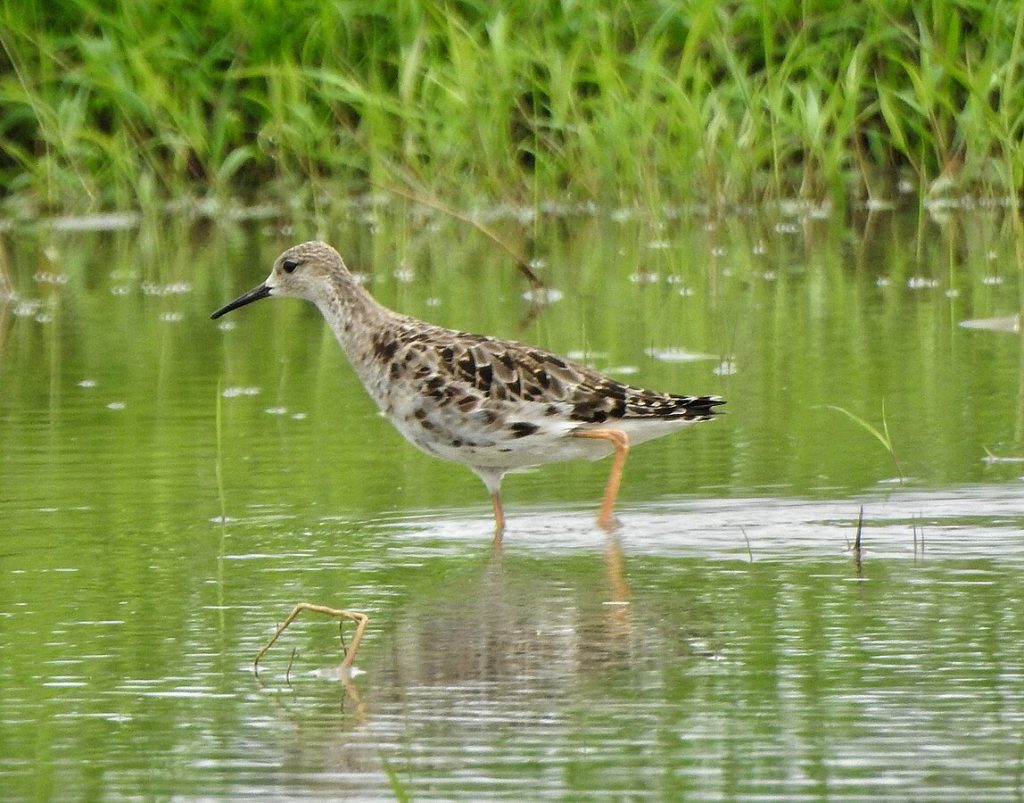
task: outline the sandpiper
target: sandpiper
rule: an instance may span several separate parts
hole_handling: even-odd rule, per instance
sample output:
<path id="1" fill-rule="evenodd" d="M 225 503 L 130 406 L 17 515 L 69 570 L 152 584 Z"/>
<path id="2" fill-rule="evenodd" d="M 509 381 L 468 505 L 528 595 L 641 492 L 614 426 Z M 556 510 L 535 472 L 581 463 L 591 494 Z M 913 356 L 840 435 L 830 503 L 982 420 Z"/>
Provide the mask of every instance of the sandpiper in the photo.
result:
<path id="1" fill-rule="evenodd" d="M 272 296 L 298 297 L 313 302 L 320 310 L 368 392 L 384 414 L 406 439 L 428 454 L 469 466 L 482 480 L 491 494 L 495 523 L 495 540 L 499 542 L 506 525 L 500 493 L 501 478 L 511 469 L 575 459 L 614 456 L 597 523 L 608 531 L 618 526 L 613 511 L 629 447 L 712 417 L 723 400 L 717 396 L 690 396 L 661 393 L 629 386 L 527 344 L 443 328 L 393 311 L 379 304 L 352 276 L 339 253 L 327 243 L 313 241 L 290 247 L 275 260 L 271 273 L 263 283 L 211 314 L 214 319 L 252 302 Z"/>

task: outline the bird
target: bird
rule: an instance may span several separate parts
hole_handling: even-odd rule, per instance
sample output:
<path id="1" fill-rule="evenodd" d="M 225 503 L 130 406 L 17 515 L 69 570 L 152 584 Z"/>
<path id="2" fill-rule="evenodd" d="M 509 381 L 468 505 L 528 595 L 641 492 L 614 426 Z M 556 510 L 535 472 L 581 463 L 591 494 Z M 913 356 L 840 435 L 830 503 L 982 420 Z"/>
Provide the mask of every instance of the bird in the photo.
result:
<path id="1" fill-rule="evenodd" d="M 614 457 L 596 523 L 609 533 L 619 527 L 614 508 L 630 447 L 716 416 L 724 399 L 715 395 L 676 395 L 630 386 L 540 348 L 512 340 L 460 331 L 422 321 L 384 307 L 358 282 L 337 250 L 325 242 L 311 241 L 292 246 L 276 257 L 267 280 L 212 313 L 212 320 L 263 298 L 290 297 L 309 300 L 320 310 L 370 397 L 395 428 L 412 444 L 431 456 L 466 465 L 481 479 L 490 494 L 494 519 L 494 541 L 500 543 L 506 524 L 501 494 L 502 477 L 510 470 L 569 460 Z"/>

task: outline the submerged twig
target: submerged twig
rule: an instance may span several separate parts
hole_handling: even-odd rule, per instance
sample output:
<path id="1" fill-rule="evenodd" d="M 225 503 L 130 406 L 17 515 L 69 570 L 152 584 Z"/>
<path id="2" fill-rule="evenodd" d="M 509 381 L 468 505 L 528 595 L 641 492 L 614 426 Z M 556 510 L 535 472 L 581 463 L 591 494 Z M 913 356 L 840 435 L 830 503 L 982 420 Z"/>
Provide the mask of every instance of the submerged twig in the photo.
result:
<path id="1" fill-rule="evenodd" d="M 745 528 L 741 524 L 740 528 L 745 540 L 749 559 L 752 564 L 753 558 L 750 540 L 747 533 Z"/>
<path id="2" fill-rule="evenodd" d="M 857 527 L 852 551 L 858 575 L 862 573 L 862 547 L 863 509 L 861 505 L 859 513 Z"/>
<path id="3" fill-rule="evenodd" d="M 263 656 L 302 611 L 310 611 L 353 621 L 357 623 L 356 631 L 350 648 L 346 649 L 342 638 L 342 649 L 343 659 L 340 667 L 341 675 L 345 676 L 350 671 L 369 619 L 365 614 L 311 603 L 298 603 L 265 646 L 259 651 L 254 660 L 253 668 L 257 673 L 259 663 Z"/>
<path id="4" fill-rule="evenodd" d="M 288 666 L 286 670 L 286 683 L 290 684 L 290 674 L 295 658 L 297 654 L 297 648 L 292 648 L 291 654 Z"/>

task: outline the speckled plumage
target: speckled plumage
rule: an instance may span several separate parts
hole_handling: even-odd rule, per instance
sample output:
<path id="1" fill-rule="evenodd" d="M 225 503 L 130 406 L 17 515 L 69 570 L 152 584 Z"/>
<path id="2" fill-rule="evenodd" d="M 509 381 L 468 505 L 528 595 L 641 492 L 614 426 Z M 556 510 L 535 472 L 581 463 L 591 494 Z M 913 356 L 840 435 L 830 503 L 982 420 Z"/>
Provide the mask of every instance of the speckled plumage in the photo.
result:
<path id="1" fill-rule="evenodd" d="M 715 396 L 680 396 L 628 386 L 540 349 L 517 342 L 442 328 L 395 312 L 379 304 L 356 281 L 337 252 L 326 243 L 308 242 L 288 249 L 278 257 L 266 282 L 212 314 L 215 318 L 245 304 L 272 295 L 304 298 L 317 304 L 371 397 L 406 439 L 428 454 L 467 465 L 479 475 L 492 494 L 498 536 L 505 525 L 499 492 L 502 475 L 513 468 L 581 458 L 592 459 L 617 454 L 599 522 L 608 529 L 614 525 L 612 510 L 627 447 L 712 417 L 723 400 Z"/>

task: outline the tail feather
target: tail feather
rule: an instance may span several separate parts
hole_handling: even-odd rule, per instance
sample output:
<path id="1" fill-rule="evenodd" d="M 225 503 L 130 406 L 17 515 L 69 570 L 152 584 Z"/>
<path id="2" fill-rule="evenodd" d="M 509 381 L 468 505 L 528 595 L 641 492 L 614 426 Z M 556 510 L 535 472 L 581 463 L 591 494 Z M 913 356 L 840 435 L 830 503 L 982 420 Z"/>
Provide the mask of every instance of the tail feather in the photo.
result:
<path id="1" fill-rule="evenodd" d="M 725 400 L 718 396 L 708 395 L 695 397 L 691 396 L 685 397 L 676 396 L 670 397 L 679 403 L 677 410 L 669 415 L 674 416 L 682 415 L 685 419 L 694 419 L 705 420 L 724 413 L 724 411 L 715 409 L 717 406 L 725 404 Z"/>

